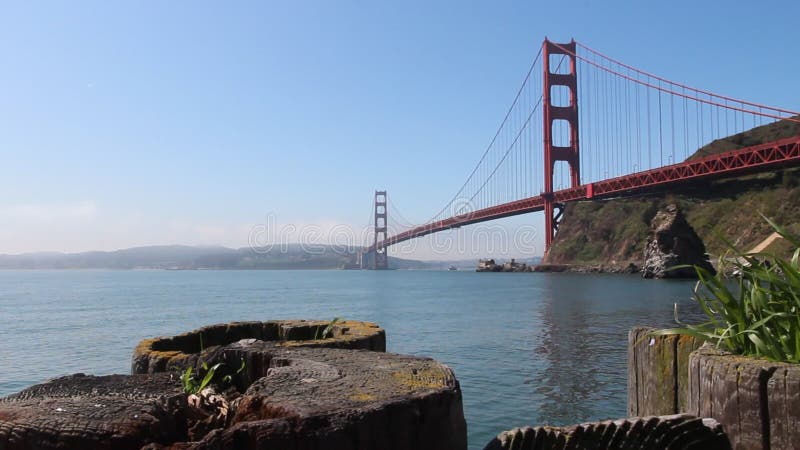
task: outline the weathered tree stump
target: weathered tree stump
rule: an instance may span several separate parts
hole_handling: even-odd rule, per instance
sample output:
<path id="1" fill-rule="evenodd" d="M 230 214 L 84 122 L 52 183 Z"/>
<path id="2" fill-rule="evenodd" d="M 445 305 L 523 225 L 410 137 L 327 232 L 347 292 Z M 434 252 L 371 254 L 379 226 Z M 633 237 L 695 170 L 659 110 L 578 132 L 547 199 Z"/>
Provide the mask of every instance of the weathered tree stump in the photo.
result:
<path id="1" fill-rule="evenodd" d="M 238 448 L 293 448 L 353 450 L 362 449 L 466 449 L 466 426 L 463 416 L 460 388 L 450 369 L 433 360 L 384 353 L 313 348 L 303 349 L 276 349 L 268 344 L 255 342 L 232 345 L 218 354 L 221 359 L 250 361 L 269 353 L 269 367 L 265 376 L 255 381 L 244 393 L 236 411 L 231 427 L 209 435 L 203 440 L 192 445 L 192 449 Z"/>
<path id="2" fill-rule="evenodd" d="M 98 377 L 78 374 L 55 379 L 43 384 L 37 385 L 0 400 L 0 450 L 31 449 L 139 449 L 150 442 L 166 444 L 186 439 L 186 397 L 176 379 L 168 374 L 142 375 L 115 375 Z"/>
<path id="3" fill-rule="evenodd" d="M 720 426 L 712 419 L 701 419 L 686 415 L 669 415 L 670 416 L 634 418 L 588 423 L 565 427 L 554 427 L 544 426 L 517 428 L 501 433 L 486 446 L 484 450 L 531 450 L 590 449 L 594 450 L 631 449 L 666 449 L 729 450 L 730 445 Z"/>
<path id="4" fill-rule="evenodd" d="M 228 415 L 209 428 L 197 427 L 176 373 L 164 373 L 101 377 L 74 376 L 52 381 L 0 400 L 0 450 L 43 448 L 137 449 L 141 448 L 200 449 L 249 449 L 286 448 L 352 450 L 466 449 L 466 430 L 459 384 L 450 369 L 434 360 L 373 351 L 299 346 L 247 338 L 225 345 L 213 340 L 201 353 L 184 353 L 178 361 L 202 361 L 210 365 L 221 362 L 235 369 L 243 359 L 246 370 L 233 381 L 241 393 L 228 392 Z M 171 366 L 174 361 L 158 356 L 157 363 L 144 366 L 149 370 Z"/>
<path id="5" fill-rule="evenodd" d="M 331 326 L 331 335 L 321 338 L 323 333 L 330 322 L 324 321 L 290 320 L 261 322 L 238 322 L 212 325 L 179 335 L 141 340 L 133 352 L 132 373 L 153 373 L 174 370 L 198 365 L 201 350 L 211 350 L 244 339 L 255 339 L 271 343 L 277 347 L 314 347 L 360 349 L 385 352 L 385 331 L 375 323 L 356 321 L 338 321 Z"/>
<path id="6" fill-rule="evenodd" d="M 723 426 L 735 449 L 772 449 L 795 448 L 800 442 L 800 365 L 774 362 L 729 354 L 713 348 L 704 347 L 691 354 L 689 368 L 689 392 L 688 413 L 714 418 Z"/>
<path id="7" fill-rule="evenodd" d="M 686 411 L 688 406 L 688 362 L 690 353 L 702 345 L 702 341 L 688 336 L 671 335 L 663 336 L 649 336 L 654 328 L 642 327 L 634 327 L 628 335 L 628 415 L 632 417 L 655 416 L 681 413 Z"/>

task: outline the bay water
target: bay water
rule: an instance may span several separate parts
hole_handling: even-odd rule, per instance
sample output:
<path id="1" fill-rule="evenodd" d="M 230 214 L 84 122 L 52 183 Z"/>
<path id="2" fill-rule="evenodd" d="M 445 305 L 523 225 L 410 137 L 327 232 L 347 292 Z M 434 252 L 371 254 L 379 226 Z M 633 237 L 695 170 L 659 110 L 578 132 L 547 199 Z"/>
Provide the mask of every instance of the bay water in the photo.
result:
<path id="1" fill-rule="evenodd" d="M 644 280 L 634 275 L 543 273 L 480 273 L 461 271 L 283 271 L 43 270 L 39 271 L 0 271 L 0 397 L 56 376 L 80 372 L 95 374 L 129 373 L 132 349 L 140 339 L 185 332 L 205 325 L 221 322 L 304 318 L 329 320 L 335 317 L 378 322 L 387 332 L 387 351 L 432 357 L 453 368 L 462 388 L 470 449 L 480 449 L 501 430 L 518 426 L 544 424 L 559 425 L 626 416 L 626 354 L 627 330 L 636 325 L 673 326 L 673 303 L 679 303 L 682 317 L 690 321 L 698 316 L 691 298 L 693 282 Z"/>

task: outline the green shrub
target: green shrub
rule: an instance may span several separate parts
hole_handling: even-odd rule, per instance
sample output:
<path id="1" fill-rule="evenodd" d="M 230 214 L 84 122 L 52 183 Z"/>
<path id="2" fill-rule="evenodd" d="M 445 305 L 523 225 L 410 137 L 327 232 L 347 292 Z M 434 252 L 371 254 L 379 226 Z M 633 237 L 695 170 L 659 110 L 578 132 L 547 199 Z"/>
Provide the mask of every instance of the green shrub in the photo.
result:
<path id="1" fill-rule="evenodd" d="M 220 363 L 210 366 L 205 362 L 201 362 L 200 368 L 196 371 L 190 366 L 180 373 L 179 378 L 181 382 L 184 393 L 189 394 L 198 394 L 213 382 L 226 384 L 230 384 L 233 377 L 229 374 L 222 377 L 218 380 L 214 380 L 218 370 L 225 363 Z M 245 369 L 245 361 L 241 358 L 241 364 L 238 370 L 233 374 L 237 375 Z M 203 338 L 201 333 L 199 336 L 200 349 L 200 353 L 204 352 Z"/>
<path id="2" fill-rule="evenodd" d="M 746 254 L 736 251 L 733 247 L 729 257 L 720 259 L 722 267 L 715 276 L 700 267 L 694 267 L 700 279 L 694 290 L 694 297 L 709 320 L 695 325 L 682 324 L 681 328 L 658 330 L 655 334 L 681 334 L 693 336 L 710 342 L 733 353 L 793 363 L 800 363 L 800 239 L 765 218 L 770 225 L 794 247 L 793 257 L 786 259 L 768 253 Z"/>
<path id="3" fill-rule="evenodd" d="M 221 362 L 210 367 L 203 363 L 202 366 L 202 377 L 199 369 L 196 376 L 192 367 L 187 367 L 180 377 L 184 392 L 187 394 L 198 394 L 210 384 L 215 375 L 216 371 L 222 364 Z"/>

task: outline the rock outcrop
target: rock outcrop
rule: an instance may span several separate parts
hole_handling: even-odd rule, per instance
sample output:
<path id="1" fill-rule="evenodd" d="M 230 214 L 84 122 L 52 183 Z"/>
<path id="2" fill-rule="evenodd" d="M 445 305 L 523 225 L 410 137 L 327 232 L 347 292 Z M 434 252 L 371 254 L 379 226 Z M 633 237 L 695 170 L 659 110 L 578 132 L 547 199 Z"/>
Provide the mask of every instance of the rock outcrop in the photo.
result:
<path id="1" fill-rule="evenodd" d="M 531 267 L 524 263 L 519 263 L 513 258 L 508 262 L 501 264 L 496 263 L 494 259 L 480 260 L 476 269 L 476 272 L 526 272 L 531 271 Z"/>
<path id="2" fill-rule="evenodd" d="M 694 268 L 688 267 L 673 269 L 674 266 L 683 265 L 696 265 L 714 273 L 714 269 L 710 262 L 703 242 L 689 224 L 676 204 L 670 204 L 657 212 L 651 222 L 650 233 L 644 252 L 644 262 L 641 274 L 645 278 L 693 278 L 697 276 Z"/>

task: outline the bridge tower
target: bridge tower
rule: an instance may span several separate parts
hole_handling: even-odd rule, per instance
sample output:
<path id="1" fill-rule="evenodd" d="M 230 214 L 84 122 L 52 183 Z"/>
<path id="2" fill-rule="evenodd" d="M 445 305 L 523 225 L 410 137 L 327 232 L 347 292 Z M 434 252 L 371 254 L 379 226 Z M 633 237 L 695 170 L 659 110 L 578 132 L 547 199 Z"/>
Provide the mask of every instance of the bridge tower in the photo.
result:
<path id="1" fill-rule="evenodd" d="M 572 188 L 580 185 L 578 129 L 577 79 L 576 48 L 575 41 L 565 44 L 554 44 L 546 38 L 543 45 L 543 110 L 544 164 L 545 234 L 545 252 L 549 251 L 560 221 L 563 205 L 555 202 L 553 195 L 553 175 L 555 163 L 563 160 L 569 165 Z M 565 121 L 569 128 L 569 145 L 553 145 L 553 129 L 556 120 Z M 569 89 L 569 103 L 565 105 L 552 105 L 552 87 Z M 551 67 L 551 55 L 564 55 L 565 60 L 569 61 L 568 71 L 555 67 Z"/>
<path id="2" fill-rule="evenodd" d="M 386 191 L 375 191 L 375 196 L 374 205 L 375 209 L 374 220 L 374 246 L 373 269 L 378 270 L 383 270 L 388 269 L 388 256 L 386 247 L 378 247 L 378 243 L 387 239 L 387 196 Z"/>

